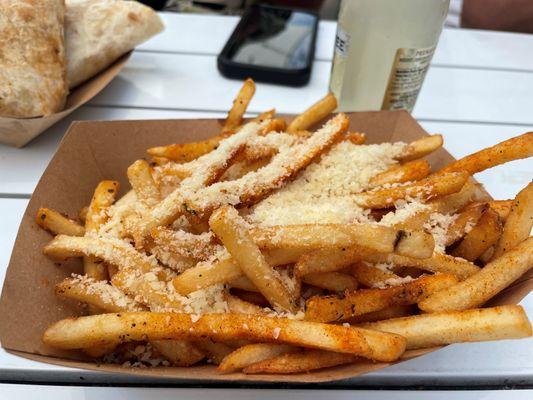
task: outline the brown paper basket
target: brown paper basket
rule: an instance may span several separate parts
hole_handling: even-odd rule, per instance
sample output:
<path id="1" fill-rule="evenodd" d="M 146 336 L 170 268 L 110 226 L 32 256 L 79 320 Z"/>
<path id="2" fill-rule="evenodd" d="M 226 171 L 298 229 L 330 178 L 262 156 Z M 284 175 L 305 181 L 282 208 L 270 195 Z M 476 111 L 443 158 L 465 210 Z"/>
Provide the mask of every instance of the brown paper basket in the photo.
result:
<path id="1" fill-rule="evenodd" d="M 81 272 L 81 262 L 77 259 L 59 266 L 43 255 L 42 248 L 52 237 L 33 222 L 36 211 L 42 206 L 53 208 L 74 217 L 82 207 L 88 204 L 95 186 L 102 179 L 119 180 L 124 193 L 129 187 L 125 172 L 133 160 L 146 156 L 145 150 L 152 146 L 203 139 L 217 133 L 221 126 L 220 121 L 212 119 L 193 120 L 76 122 L 71 126 L 37 186 L 23 217 L 7 272 L 0 302 L 0 340 L 3 347 L 23 357 L 65 366 L 118 373 L 202 382 L 311 383 L 345 379 L 387 367 L 392 364 L 368 362 L 332 368 L 306 374 L 292 375 L 244 375 L 240 373 L 221 374 L 212 366 L 177 368 L 132 369 L 114 365 L 98 365 L 86 361 L 79 352 L 62 351 L 45 346 L 41 340 L 44 330 L 52 323 L 63 318 L 80 315 L 81 311 L 78 305 L 56 298 L 52 287 L 73 272 Z M 388 141 L 412 141 L 427 134 L 407 112 L 368 112 L 350 114 L 351 130 L 367 133 L 369 143 Z M 529 293 L 533 286 L 532 273 L 493 299 L 492 304 L 515 304 Z M 443 148 L 427 158 L 435 169 L 453 161 L 452 156 Z M 407 352 L 403 360 L 422 355 L 436 349 Z"/>
<path id="2" fill-rule="evenodd" d="M 0 117 L 0 143 L 16 147 L 22 147 L 50 127 L 86 103 L 103 90 L 125 65 L 131 54 L 131 52 L 122 56 L 110 66 L 79 86 L 75 88 L 69 93 L 64 110 L 46 117 L 26 118 L 14 118 Z"/>

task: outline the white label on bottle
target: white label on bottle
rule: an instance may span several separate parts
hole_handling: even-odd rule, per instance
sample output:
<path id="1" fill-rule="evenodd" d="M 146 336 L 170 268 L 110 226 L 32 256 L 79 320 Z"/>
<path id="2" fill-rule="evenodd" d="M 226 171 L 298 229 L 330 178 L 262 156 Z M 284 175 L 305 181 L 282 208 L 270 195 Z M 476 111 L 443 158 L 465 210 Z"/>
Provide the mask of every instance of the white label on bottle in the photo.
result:
<path id="1" fill-rule="evenodd" d="M 382 110 L 405 110 L 412 111 L 431 61 L 436 46 L 424 48 L 401 48 L 397 50 L 382 106 Z"/>
<path id="2" fill-rule="evenodd" d="M 347 32 L 343 30 L 341 26 L 339 24 L 337 31 L 335 41 L 335 53 L 339 55 L 340 57 L 345 58 L 347 57 L 348 53 L 349 46 L 351 38 L 349 34 Z"/>

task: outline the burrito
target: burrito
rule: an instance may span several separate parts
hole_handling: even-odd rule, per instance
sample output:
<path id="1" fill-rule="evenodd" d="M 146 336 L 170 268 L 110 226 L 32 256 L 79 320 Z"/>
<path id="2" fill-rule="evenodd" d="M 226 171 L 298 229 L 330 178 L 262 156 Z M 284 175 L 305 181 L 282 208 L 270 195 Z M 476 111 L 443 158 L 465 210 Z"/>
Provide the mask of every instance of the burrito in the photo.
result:
<path id="1" fill-rule="evenodd" d="M 46 116 L 63 109 L 68 91 L 66 76 L 66 62 L 64 42 L 64 20 L 65 6 L 63 0 L 0 0 L 0 117 L 29 117 Z"/>
<path id="2" fill-rule="evenodd" d="M 111 0 L 67 0 L 65 23 L 66 48 L 68 61 L 68 87 L 73 88 L 106 68 L 121 56 L 159 32 L 163 30 L 163 23 L 157 14 L 150 8 L 135 1 Z"/>

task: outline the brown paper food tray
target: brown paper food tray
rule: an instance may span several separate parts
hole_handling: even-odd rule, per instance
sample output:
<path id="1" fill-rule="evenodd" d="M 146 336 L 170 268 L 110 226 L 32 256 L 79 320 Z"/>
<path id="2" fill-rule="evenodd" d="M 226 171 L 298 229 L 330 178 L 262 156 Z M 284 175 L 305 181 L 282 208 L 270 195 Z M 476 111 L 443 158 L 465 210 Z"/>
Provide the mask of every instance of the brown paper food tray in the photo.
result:
<path id="1" fill-rule="evenodd" d="M 0 340 L 3 347 L 25 357 L 58 365 L 127 374 L 201 381 L 312 383 L 345 379 L 386 367 L 391 364 L 369 362 L 326 369 L 307 374 L 291 375 L 246 375 L 239 373 L 219 374 L 213 366 L 182 368 L 126 368 L 116 365 L 99 365 L 85 361 L 80 352 L 62 351 L 45 346 L 41 340 L 44 330 L 52 323 L 63 318 L 80 315 L 82 311 L 77 304 L 59 299 L 53 295 L 53 286 L 73 272 L 81 272 L 81 260 L 73 260 L 62 265 L 56 264 L 43 255 L 42 248 L 52 237 L 34 223 L 34 217 L 40 206 L 53 208 L 74 217 L 82 207 L 88 204 L 95 186 L 102 179 L 120 180 L 123 193 L 129 188 L 125 170 L 134 160 L 146 156 L 146 149 L 153 146 L 204 139 L 219 132 L 221 121 L 212 119 L 188 120 L 76 122 L 70 128 L 38 184 L 23 217 L 5 279 L 0 305 Z M 388 141 L 412 141 L 427 134 L 407 112 L 369 112 L 349 114 L 351 121 L 350 130 L 366 133 L 370 144 Z M 527 295 L 533 287 L 533 280 L 524 277 L 490 303 L 497 304 L 514 304 Z M 441 149 L 427 158 L 435 169 L 455 160 L 446 150 Z M 406 354 L 405 358 L 413 358 L 436 349 L 426 349 Z"/>
<path id="2" fill-rule="evenodd" d="M 73 89 L 69 94 L 67 98 L 64 110 L 46 117 L 26 118 L 14 118 L 0 117 L 0 143 L 6 144 L 16 147 L 22 147 L 36 137 L 41 133 L 86 103 L 103 90 L 125 65 L 130 56 L 131 52 L 122 56 L 110 66 L 82 84 Z"/>

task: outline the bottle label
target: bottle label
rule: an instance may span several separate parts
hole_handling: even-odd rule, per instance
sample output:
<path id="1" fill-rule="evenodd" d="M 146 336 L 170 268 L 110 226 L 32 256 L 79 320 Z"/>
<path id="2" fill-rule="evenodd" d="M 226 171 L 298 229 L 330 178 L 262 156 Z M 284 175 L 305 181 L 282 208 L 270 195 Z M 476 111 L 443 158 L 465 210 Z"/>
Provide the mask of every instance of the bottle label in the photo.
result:
<path id="1" fill-rule="evenodd" d="M 382 106 L 382 110 L 407 110 L 411 112 L 414 107 L 415 103 L 431 61 L 436 46 L 424 48 L 400 48 L 397 50 L 385 94 Z"/>
<path id="2" fill-rule="evenodd" d="M 344 30 L 340 24 L 338 24 L 337 29 L 333 59 L 333 60 L 330 78 L 329 90 L 334 94 L 338 101 L 340 100 L 341 96 L 342 87 L 347 59 L 351 36 Z"/>
<path id="3" fill-rule="evenodd" d="M 351 37 L 347 32 L 343 30 L 339 24 L 337 31 L 335 41 L 335 53 L 341 57 L 345 59 L 348 55 L 348 51 L 350 43 Z"/>

